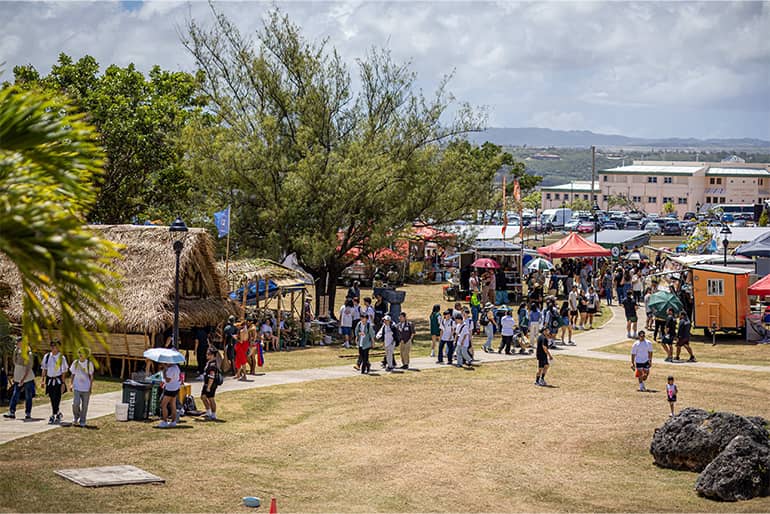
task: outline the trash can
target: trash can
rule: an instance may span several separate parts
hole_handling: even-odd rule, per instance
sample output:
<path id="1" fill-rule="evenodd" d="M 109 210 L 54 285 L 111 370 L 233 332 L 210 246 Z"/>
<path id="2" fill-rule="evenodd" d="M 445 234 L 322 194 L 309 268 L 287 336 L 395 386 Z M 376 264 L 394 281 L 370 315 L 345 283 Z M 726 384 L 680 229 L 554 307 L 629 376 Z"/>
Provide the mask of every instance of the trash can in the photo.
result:
<path id="1" fill-rule="evenodd" d="M 131 380 L 127 380 L 123 384 L 122 402 L 128 405 L 128 420 L 136 420 L 141 421 L 147 419 L 149 415 L 148 405 L 152 386 L 151 384 L 142 383 Z"/>

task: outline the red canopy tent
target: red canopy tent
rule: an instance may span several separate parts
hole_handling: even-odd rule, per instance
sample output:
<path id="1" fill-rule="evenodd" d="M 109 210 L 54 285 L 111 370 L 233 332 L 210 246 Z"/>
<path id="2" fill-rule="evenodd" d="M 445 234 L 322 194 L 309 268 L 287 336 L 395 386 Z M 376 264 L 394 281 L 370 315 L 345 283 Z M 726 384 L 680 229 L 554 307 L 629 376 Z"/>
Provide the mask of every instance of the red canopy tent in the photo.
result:
<path id="1" fill-rule="evenodd" d="M 550 259 L 558 258 L 577 257 L 592 257 L 611 256 L 610 250 L 589 241 L 580 236 L 575 233 L 571 233 L 559 241 L 547 246 L 541 247 L 537 249 L 538 253 L 545 256 Z"/>
<path id="2" fill-rule="evenodd" d="M 770 296 L 770 275 L 767 275 L 753 284 L 748 288 L 748 294 L 751 296 Z"/>

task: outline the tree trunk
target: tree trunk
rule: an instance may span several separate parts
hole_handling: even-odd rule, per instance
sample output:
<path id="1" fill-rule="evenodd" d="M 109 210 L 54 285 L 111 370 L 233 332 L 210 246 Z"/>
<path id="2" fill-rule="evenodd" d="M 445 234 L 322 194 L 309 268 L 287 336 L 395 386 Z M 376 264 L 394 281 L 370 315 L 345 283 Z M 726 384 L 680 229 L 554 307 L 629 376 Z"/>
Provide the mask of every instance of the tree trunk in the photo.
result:
<path id="1" fill-rule="evenodd" d="M 336 289 L 339 275 L 334 266 L 327 266 L 319 269 L 317 276 L 318 278 L 315 283 L 315 311 L 318 316 L 328 316 L 330 312 L 320 312 L 320 302 L 321 296 L 328 296 L 328 305 L 329 309 L 333 315 L 336 293 Z"/>

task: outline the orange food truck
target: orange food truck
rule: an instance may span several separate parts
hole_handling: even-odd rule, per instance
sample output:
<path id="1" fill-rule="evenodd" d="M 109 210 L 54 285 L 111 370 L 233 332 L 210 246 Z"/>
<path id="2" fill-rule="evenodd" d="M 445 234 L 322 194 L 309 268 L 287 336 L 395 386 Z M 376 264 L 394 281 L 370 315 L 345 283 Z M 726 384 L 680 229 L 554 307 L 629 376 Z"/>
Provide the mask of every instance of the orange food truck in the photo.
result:
<path id="1" fill-rule="evenodd" d="M 689 267 L 692 283 L 694 310 L 692 324 L 693 328 L 703 328 L 706 337 L 717 331 L 746 333 L 746 318 L 750 312 L 748 292 L 750 271 L 742 268 L 716 265 L 701 264 Z"/>

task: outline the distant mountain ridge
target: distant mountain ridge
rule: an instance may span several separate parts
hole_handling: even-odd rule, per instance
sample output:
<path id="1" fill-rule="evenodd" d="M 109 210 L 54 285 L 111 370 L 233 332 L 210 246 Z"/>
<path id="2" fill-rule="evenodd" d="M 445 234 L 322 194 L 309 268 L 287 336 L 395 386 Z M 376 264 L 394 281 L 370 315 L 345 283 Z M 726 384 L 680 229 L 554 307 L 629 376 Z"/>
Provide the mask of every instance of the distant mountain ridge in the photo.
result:
<path id="1" fill-rule="evenodd" d="M 492 127 L 482 132 L 472 133 L 468 135 L 469 140 L 477 144 L 487 141 L 503 146 L 568 147 L 589 147 L 593 145 L 607 147 L 637 147 L 678 148 L 763 149 L 770 149 L 770 141 L 751 138 L 721 139 L 673 138 L 652 139 L 630 137 L 618 135 L 599 134 L 584 130 L 575 130 L 567 131 L 533 127 L 515 128 L 506 128 Z"/>

